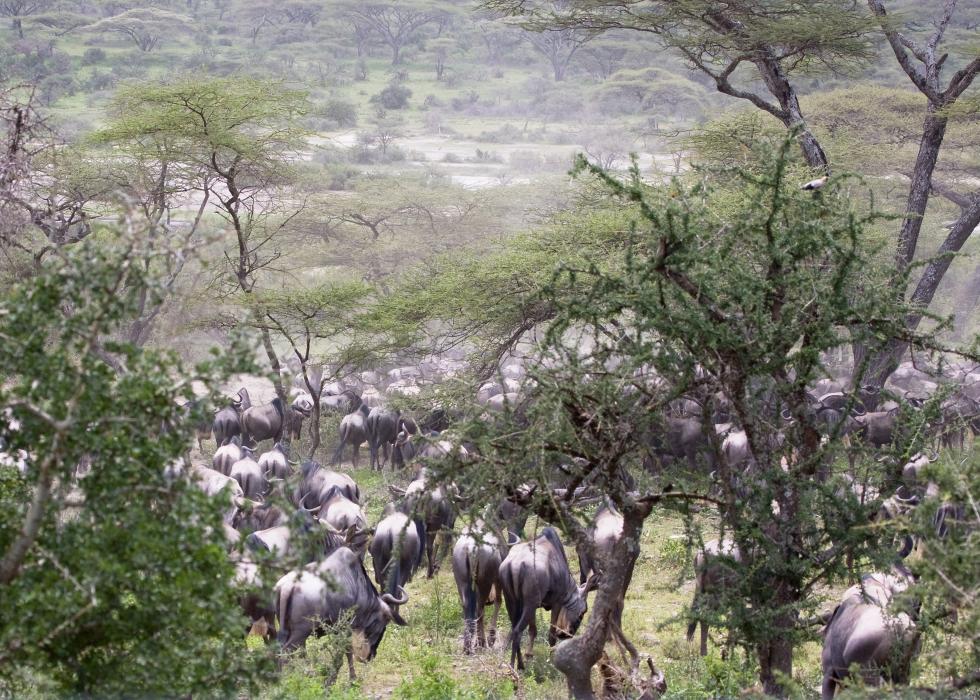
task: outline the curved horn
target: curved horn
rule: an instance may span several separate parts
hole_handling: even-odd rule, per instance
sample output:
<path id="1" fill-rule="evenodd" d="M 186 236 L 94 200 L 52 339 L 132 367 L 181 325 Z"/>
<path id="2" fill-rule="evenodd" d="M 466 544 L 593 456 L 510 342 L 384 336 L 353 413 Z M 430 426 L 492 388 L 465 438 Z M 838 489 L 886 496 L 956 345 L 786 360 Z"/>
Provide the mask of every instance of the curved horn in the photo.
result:
<path id="1" fill-rule="evenodd" d="M 870 395 L 876 395 L 881 391 L 877 387 L 870 385 L 863 385 L 860 390 Z"/>
<path id="2" fill-rule="evenodd" d="M 793 417 L 792 413 L 789 408 L 784 408 L 781 412 L 781 417 L 786 421 L 792 421 Z"/>
<path id="3" fill-rule="evenodd" d="M 911 535 L 905 535 L 903 539 L 903 546 L 898 555 L 901 559 L 905 559 L 912 551 L 914 547 L 913 539 Z"/>
<path id="4" fill-rule="evenodd" d="M 402 586 L 398 586 L 398 590 L 401 594 L 401 598 L 396 598 L 390 593 L 381 594 L 381 600 L 390 605 L 400 606 L 406 604 L 409 598 L 408 594 Z"/>
<path id="5" fill-rule="evenodd" d="M 936 462 L 939 458 L 939 452 L 933 449 L 932 452 L 931 456 L 927 458 L 930 463 Z"/>
<path id="6" fill-rule="evenodd" d="M 852 416 L 859 417 L 863 416 L 867 414 L 867 409 L 863 404 L 859 403 L 855 403 L 851 408 L 850 412 Z"/>
<path id="7" fill-rule="evenodd" d="M 321 508 L 322 504 L 317 506 L 314 508 L 306 508 L 301 501 L 300 508 L 304 511 L 312 514 L 316 514 Z"/>
<path id="8" fill-rule="evenodd" d="M 515 533 L 509 530 L 508 529 L 507 534 L 508 546 L 514 546 L 522 542 L 521 538 Z"/>

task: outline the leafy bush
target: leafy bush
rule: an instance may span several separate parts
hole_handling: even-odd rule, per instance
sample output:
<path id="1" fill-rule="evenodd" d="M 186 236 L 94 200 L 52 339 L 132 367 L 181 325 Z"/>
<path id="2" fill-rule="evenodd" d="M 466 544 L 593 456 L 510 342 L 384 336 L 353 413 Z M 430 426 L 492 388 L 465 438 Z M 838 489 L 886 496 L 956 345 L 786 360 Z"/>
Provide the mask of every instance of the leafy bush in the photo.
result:
<path id="1" fill-rule="evenodd" d="M 384 109 L 391 109 L 396 110 L 408 107 L 408 99 L 412 95 L 412 91 L 408 87 L 396 83 L 392 83 L 387 86 L 379 93 L 370 98 L 371 103 L 379 106 Z"/>
<path id="2" fill-rule="evenodd" d="M 396 687 L 393 696 L 396 700 L 477 700 L 478 694 L 472 689 L 465 689 L 459 688 L 454 680 L 445 669 L 441 667 L 441 659 L 434 655 L 426 655 L 419 663 L 419 672 L 415 674 L 409 679 L 404 681 Z"/>
<path id="3" fill-rule="evenodd" d="M 318 112 L 319 115 L 332 122 L 339 128 L 351 128 L 357 126 L 357 111 L 356 107 L 353 103 L 337 98 L 330 98 Z"/>
<path id="4" fill-rule="evenodd" d="M 81 60 L 82 65 L 87 66 L 102 62 L 106 59 L 106 54 L 103 49 L 96 47 L 92 47 L 85 50 Z"/>

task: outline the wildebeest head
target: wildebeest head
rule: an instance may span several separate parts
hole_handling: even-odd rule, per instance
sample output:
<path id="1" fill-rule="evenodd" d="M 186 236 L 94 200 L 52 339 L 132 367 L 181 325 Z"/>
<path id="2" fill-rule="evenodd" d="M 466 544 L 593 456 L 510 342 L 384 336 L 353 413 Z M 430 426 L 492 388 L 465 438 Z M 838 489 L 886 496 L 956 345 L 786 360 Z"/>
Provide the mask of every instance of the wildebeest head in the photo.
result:
<path id="1" fill-rule="evenodd" d="M 584 583 L 576 587 L 576 593 L 562 608 L 557 619 L 556 628 L 553 632 L 558 639 L 567 639 L 573 637 L 577 631 L 588 608 L 587 603 L 587 594 L 598 586 L 600 579 L 600 574 L 592 573 Z M 548 641 L 553 643 L 552 635 L 550 632 Z"/>
<path id="2" fill-rule="evenodd" d="M 374 658 L 385 633 L 388 623 L 393 622 L 400 626 L 407 626 L 406 622 L 400 615 L 395 608 L 406 603 L 409 595 L 399 586 L 399 598 L 387 593 L 378 595 L 378 604 L 376 608 L 365 614 L 356 616 L 352 623 L 354 631 L 352 643 L 352 651 L 359 661 L 366 662 Z M 368 575 L 364 572 L 365 581 Z"/>

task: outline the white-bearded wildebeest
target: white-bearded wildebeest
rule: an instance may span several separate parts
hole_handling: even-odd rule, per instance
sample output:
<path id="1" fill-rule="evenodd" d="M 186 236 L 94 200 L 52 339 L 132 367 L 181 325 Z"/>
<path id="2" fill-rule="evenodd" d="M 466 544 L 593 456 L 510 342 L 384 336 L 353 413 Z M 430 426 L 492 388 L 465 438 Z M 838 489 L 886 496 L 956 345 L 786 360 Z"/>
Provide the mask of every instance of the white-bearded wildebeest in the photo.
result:
<path id="1" fill-rule="evenodd" d="M 247 549 L 255 554 L 281 561 L 289 557 L 304 563 L 318 561 L 346 543 L 343 533 L 337 531 L 328 524 L 315 520 L 309 512 L 298 511 L 292 518 L 292 522 L 253 532 L 246 537 L 245 544 Z"/>
<path id="2" fill-rule="evenodd" d="M 369 450 L 370 450 L 370 465 L 372 469 L 382 469 L 390 459 L 391 449 L 395 442 L 399 431 L 401 417 L 399 411 L 382 408 L 371 408 L 366 420 Z"/>
<path id="3" fill-rule="evenodd" d="M 355 481 L 349 476 L 324 467 L 315 461 L 304 461 L 300 468 L 300 479 L 296 488 L 293 492 L 293 502 L 296 506 L 305 508 L 314 506 L 320 503 L 320 494 L 335 485 L 341 488 L 341 492 L 350 500 L 360 504 L 360 491 Z"/>
<path id="4" fill-rule="evenodd" d="M 235 587 L 239 589 L 239 604 L 250 622 L 249 632 L 260 620 L 265 627 L 263 637 L 267 643 L 272 641 L 276 634 L 274 600 L 272 596 L 262 593 L 262 583 L 257 564 L 245 557 L 235 562 Z"/>
<path id="5" fill-rule="evenodd" d="M 281 399 L 277 397 L 269 404 L 258 406 L 252 406 L 247 390 L 243 388 L 239 393 L 241 400 L 241 415 L 240 420 L 243 445 L 253 446 L 257 443 L 272 438 L 276 443 L 282 440 L 286 421 L 285 408 Z"/>
<path id="6" fill-rule="evenodd" d="M 422 562 L 424 535 L 424 525 L 419 521 L 413 521 L 403 513 L 396 511 L 386 516 L 377 525 L 369 548 L 372 558 L 376 582 L 381 590 L 394 594 L 408 583 Z"/>
<path id="7" fill-rule="evenodd" d="M 345 496 L 343 490 L 336 484 L 323 490 L 320 495 L 319 502 L 319 518 L 322 523 L 326 523 L 338 532 L 346 533 L 348 545 L 362 557 L 365 553 L 371 532 L 364 513 L 359 505 Z"/>
<path id="8" fill-rule="evenodd" d="M 453 528 L 456 513 L 450 498 L 452 487 L 438 486 L 430 490 L 426 485 L 425 469 L 423 468 L 416 479 L 409 484 L 405 491 L 405 497 L 399 508 L 402 512 L 419 519 L 424 523 L 427 564 L 427 578 L 430 579 L 435 575 L 440 559 L 437 541 L 441 530 Z"/>
<path id="9" fill-rule="evenodd" d="M 263 500 L 269 491 L 269 484 L 260 466 L 253 457 L 254 453 L 249 447 L 242 447 L 243 456 L 231 466 L 229 476 L 235 479 L 241 485 L 246 498 L 256 500 Z"/>
<path id="10" fill-rule="evenodd" d="M 387 593 L 380 594 L 370 581 L 360 557 L 350 549 L 342 546 L 319 564 L 297 572 L 291 572 L 282 577 L 275 586 L 275 604 L 279 627 L 278 640 L 284 653 L 300 648 L 311 634 L 323 635 L 326 626 L 335 624 L 346 610 L 353 609 L 351 625 L 354 635 L 353 649 L 347 653 L 350 678 L 355 679 L 353 655 L 363 662 L 373 659 L 389 622 L 405 625 L 404 621 L 392 606 L 405 605 L 409 595 L 403 591 L 399 599 Z"/>
<path id="11" fill-rule="evenodd" d="M 735 576 L 733 569 L 742 559 L 739 549 L 733 541 L 727 539 L 720 543 L 717 539 L 704 543 L 704 549 L 695 555 L 694 566 L 696 576 L 694 596 L 691 607 L 691 614 L 696 615 L 704 605 L 722 589 L 731 585 Z M 700 621 L 700 656 L 707 656 L 708 625 L 706 620 L 694 618 L 689 624 L 687 630 L 688 643 L 692 640 L 697 626 Z"/>
<path id="12" fill-rule="evenodd" d="M 593 576 L 582 586 L 575 585 L 561 541 L 553 528 L 546 527 L 534 541 L 514 545 L 499 567 L 498 574 L 512 628 L 510 636 L 512 666 L 515 662 L 519 670 L 524 670 L 524 661 L 520 648 L 520 640 L 524 630 L 529 629 L 528 657 L 533 656 L 533 644 L 537 634 L 534 612 L 540 607 L 551 611 L 551 622 L 548 637 L 549 645 L 553 646 L 559 637 L 566 638 L 575 634 L 587 609 L 586 596 L 598 580 Z"/>
<path id="13" fill-rule="evenodd" d="M 369 411 L 366 407 L 363 406 L 343 417 L 338 430 L 339 443 L 331 461 L 332 464 L 337 464 L 341 461 L 344 447 L 349 444 L 352 446 L 352 467 L 357 468 L 359 449 L 361 444 L 368 441 L 367 415 Z"/>
<path id="14" fill-rule="evenodd" d="M 217 448 L 212 458 L 212 465 L 215 470 L 226 476 L 230 475 L 232 466 L 242 458 L 242 452 L 238 436 L 234 436 L 228 443 L 223 444 Z"/>
<path id="15" fill-rule="evenodd" d="M 580 584 L 584 584 L 591 573 L 599 574 L 602 568 L 600 562 L 611 557 L 613 548 L 618 540 L 622 535 L 624 524 L 623 517 L 610 502 L 597 511 L 592 523 L 588 530 L 588 535 L 593 544 L 594 550 L 594 556 L 589 553 L 588 549 L 580 544 L 576 548 L 580 565 Z"/>
<path id="16" fill-rule="evenodd" d="M 877 686 L 883 680 L 904 684 L 908 683 L 912 658 L 918 650 L 919 636 L 913 618 L 907 612 L 896 610 L 893 604 L 897 595 L 908 589 L 908 579 L 903 575 L 876 573 L 862 577 L 862 583 L 848 589 L 822 632 L 824 643 L 821 660 L 823 673 L 822 700 L 831 700 L 842 682 L 848 678 L 852 664 L 859 666 L 865 683 Z"/>
<path id="17" fill-rule="evenodd" d="M 495 644 L 497 624 L 501 602 L 501 595 L 498 582 L 499 570 L 503 555 L 500 541 L 480 520 L 471 527 L 464 528 L 452 551 L 452 568 L 462 607 L 464 624 L 463 649 L 465 654 L 472 654 L 474 633 L 477 637 L 477 647 L 492 648 Z M 485 628 L 484 608 L 488 604 L 493 604 L 494 608 L 488 638 Z"/>
<path id="18" fill-rule="evenodd" d="M 288 521 L 287 515 L 278 506 L 267 503 L 256 503 L 252 501 L 246 500 L 236 516 L 233 526 L 241 533 L 246 534 L 260 530 L 265 530 L 280 525 L 285 525 Z"/>
<path id="19" fill-rule="evenodd" d="M 290 477 L 293 471 L 287 457 L 285 449 L 281 442 L 276 442 L 272 449 L 264 453 L 259 457 L 258 462 L 260 468 L 267 479 L 286 479 Z"/>
<path id="20" fill-rule="evenodd" d="M 202 465 L 194 464 L 189 471 L 190 480 L 208 496 L 227 499 L 229 505 L 224 514 L 224 523 L 229 526 L 233 523 L 240 508 L 245 502 L 243 490 L 237 481 L 220 472 Z"/>
<path id="21" fill-rule="evenodd" d="M 226 444 L 233 438 L 241 435 L 241 426 L 238 411 L 234 405 L 223 408 L 216 413 L 212 426 L 212 430 L 216 443 L 219 447 Z"/>

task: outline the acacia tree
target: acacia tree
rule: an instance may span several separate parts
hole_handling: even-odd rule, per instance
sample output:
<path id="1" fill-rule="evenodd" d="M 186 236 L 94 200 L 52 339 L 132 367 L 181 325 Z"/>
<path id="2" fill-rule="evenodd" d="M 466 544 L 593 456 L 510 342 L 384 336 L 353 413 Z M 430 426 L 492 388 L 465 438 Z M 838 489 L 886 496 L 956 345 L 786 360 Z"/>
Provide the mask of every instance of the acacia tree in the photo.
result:
<path id="1" fill-rule="evenodd" d="M 391 49 L 392 66 L 401 63 L 401 53 L 404 48 L 418 39 L 420 30 L 439 21 L 445 14 L 451 11 L 452 7 L 428 0 L 400 0 L 396 2 L 351 2 L 345 4 L 344 13 L 361 34 L 372 33 Z M 360 55 L 362 43 L 358 40 L 358 55 Z"/>
<path id="2" fill-rule="evenodd" d="M 253 305 L 252 326 L 266 333 L 273 333 L 285 340 L 300 365 L 306 388 L 313 401 L 309 424 L 310 443 L 307 452 L 307 459 L 313 459 L 320 444 L 320 401 L 325 385 L 349 374 L 355 369 L 363 365 L 370 352 L 368 343 L 362 338 L 354 339 L 358 325 L 357 321 L 370 294 L 370 288 L 363 284 L 349 283 L 305 289 L 257 293 L 250 301 Z M 337 350 L 326 351 L 321 347 L 328 340 Z M 330 372 L 324 372 L 323 367 L 330 367 Z"/>
<path id="3" fill-rule="evenodd" d="M 218 296 L 249 295 L 255 291 L 259 276 L 282 256 L 277 238 L 299 211 L 282 205 L 281 189 L 291 178 L 291 161 L 304 143 L 304 132 L 296 124 L 306 105 L 304 94 L 273 83 L 242 77 L 204 81 L 189 79 L 161 85 L 135 86 L 118 91 L 112 107 L 119 119 L 101 134 L 106 141 L 129 142 L 140 139 L 167 139 L 185 175 L 184 188 L 210 200 L 209 210 L 221 218 L 233 242 L 224 253 L 224 271 L 213 280 Z M 268 331 L 264 329 L 259 333 L 273 372 L 277 395 L 288 406 L 286 394 L 281 382 L 279 360 Z"/>
<path id="4" fill-rule="evenodd" d="M 141 52 L 147 53 L 153 50 L 165 36 L 172 35 L 177 30 L 187 30 L 192 27 L 192 19 L 184 15 L 156 8 L 137 8 L 127 10 L 117 15 L 103 19 L 88 25 L 84 29 L 91 32 L 108 32 L 121 34 L 134 42 Z"/>
<path id="5" fill-rule="evenodd" d="M 590 171 L 630 213 L 633 224 L 620 234 L 621 256 L 562 266 L 536 303 L 553 314 L 529 375 L 536 381 L 524 406 L 489 424 L 478 407 L 460 430 L 463 440 L 477 444 L 468 461 L 457 460 L 437 473 L 477 503 L 493 502 L 503 494 L 563 528 L 577 543 L 588 546 L 586 515 L 575 499 L 582 486 L 609 498 L 624 516 L 624 531 L 609 560 L 601 562 L 603 574 L 585 632 L 557 646 L 553 663 L 565 674 L 574 698 L 594 698 L 591 674 L 608 640 L 618 641 L 635 658 L 635 651 L 618 626 L 623 600 L 639 550 L 639 535 L 654 506 L 685 509 L 692 503 L 718 512 L 724 537 L 733 539 L 744 558 L 735 568 L 737 581 L 715 607 L 692 612 L 723 625 L 755 655 L 764 692 L 781 697 L 790 693 L 794 648 L 809 634 L 804 621 L 821 601 L 815 593 L 823 584 L 845 578 L 849 559 L 884 565 L 895 555 L 890 543 L 866 528 L 880 502 L 861 502 L 833 473 L 834 459 L 847 449 L 837 429 L 822 439 L 805 388 L 826 371 L 820 358 L 842 344 L 840 331 L 862 320 L 867 342 L 901 333 L 918 345 L 933 345 L 929 336 L 908 336 L 903 323 L 906 307 L 889 295 L 852 295 L 856 285 L 887 287 L 888 279 L 873 279 L 862 230 L 874 217 L 848 205 L 853 195 L 830 188 L 817 198 L 799 191 L 789 154 L 795 141 L 787 138 L 772 154 L 760 146 L 753 171 L 700 172 L 689 184 L 676 180 L 660 189 L 644 185 L 637 170 L 624 182 L 581 160 L 577 169 Z M 749 460 L 742 466 L 721 459 L 720 439 L 712 429 L 708 439 L 715 457 L 713 483 L 695 465 L 663 458 L 662 444 L 667 404 L 685 394 L 709 398 L 722 394 L 732 403 L 732 421 L 744 430 Z M 887 494 L 894 476 L 875 470 L 876 487 Z M 692 522 L 688 537 L 696 547 L 704 536 Z M 911 440 L 897 448 L 902 455 L 918 448 Z"/>
<path id="6" fill-rule="evenodd" d="M 904 73 L 926 101 L 926 112 L 919 134 L 920 147 L 911 170 L 903 222 L 896 238 L 892 292 L 907 298 L 914 308 L 927 309 L 952 260 L 980 222 L 980 194 L 976 191 L 953 191 L 936 182 L 933 175 L 949 121 L 980 69 L 980 55 L 969 45 L 955 72 L 956 48 L 946 48 L 947 31 L 956 18 L 957 1 L 946 2 L 930 17 L 931 29 L 919 37 L 913 27 L 926 25 L 918 16 L 906 23 L 889 15 L 884 0 L 868 0 L 868 11 L 850 0 L 823 0 L 801 4 L 787 0 L 741 0 L 721 5 L 710 1 L 637 3 L 630 0 L 567 0 L 568 10 L 555 12 L 517 0 L 490 0 L 485 5 L 517 17 L 530 28 L 639 31 L 657 37 L 666 48 L 680 53 L 693 67 L 710 77 L 719 92 L 745 101 L 773 116 L 796 135 L 806 162 L 817 171 L 830 172 L 832 165 L 802 110 L 797 76 L 816 67 L 832 69 L 873 56 L 871 40 L 876 35 L 884 37 Z M 941 193 L 961 208 L 957 219 L 909 292 L 922 222 L 933 190 Z M 863 378 L 880 388 L 891 373 L 908 346 L 899 333 L 890 345 L 865 358 L 873 370 Z M 906 329 L 914 332 L 924 316 L 912 311 L 906 320 Z M 855 342 L 856 366 L 862 366 L 866 348 Z"/>
<path id="7" fill-rule="evenodd" d="M 43 12 L 53 5 L 53 0 L 0 0 L 0 16 L 10 17 L 11 21 L 11 26 L 18 34 L 18 38 L 24 39 L 23 23 L 23 19 Z"/>

